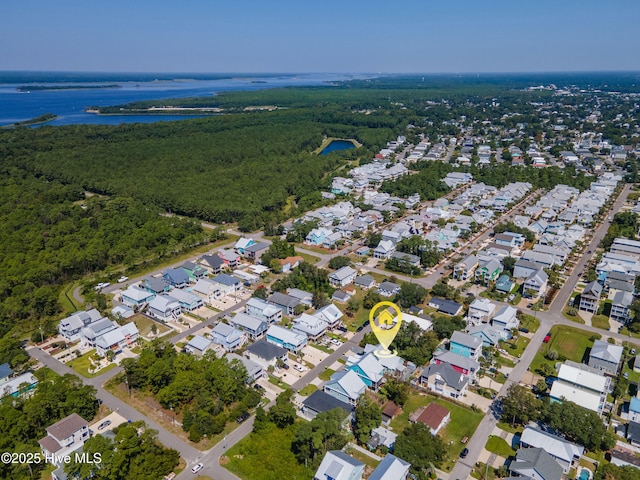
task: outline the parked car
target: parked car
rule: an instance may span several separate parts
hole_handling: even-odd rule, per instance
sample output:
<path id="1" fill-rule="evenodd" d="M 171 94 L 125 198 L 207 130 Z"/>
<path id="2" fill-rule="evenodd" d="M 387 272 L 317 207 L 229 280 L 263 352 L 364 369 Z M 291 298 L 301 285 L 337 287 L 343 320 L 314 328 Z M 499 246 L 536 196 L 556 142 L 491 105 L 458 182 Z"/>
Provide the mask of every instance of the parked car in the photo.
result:
<path id="1" fill-rule="evenodd" d="M 631 355 L 635 355 L 636 353 L 636 349 L 634 348 L 632 348 L 630 352 Z"/>
<path id="2" fill-rule="evenodd" d="M 256 383 L 255 385 L 254 383 L 254 388 L 259 391 L 263 391 L 266 389 L 261 385 Z"/>
<path id="3" fill-rule="evenodd" d="M 515 294 L 510 294 L 508 297 L 508 301 L 511 301 L 515 299 Z"/>
<path id="4" fill-rule="evenodd" d="M 118 283 L 122 283 L 128 281 L 129 279 L 129 277 L 127 276 L 122 276 L 120 277 L 119 277 L 117 281 Z"/>
<path id="5" fill-rule="evenodd" d="M 460 455 L 461 458 L 466 458 L 469 452 L 469 449 L 465 447 L 461 452 Z"/>
<path id="6" fill-rule="evenodd" d="M 335 339 L 331 339 L 331 343 L 336 346 L 340 346 L 341 344 L 341 342 L 339 340 Z"/>
<path id="7" fill-rule="evenodd" d="M 105 420 L 105 421 L 101 423 L 98 427 L 98 430 L 101 430 L 105 428 L 110 425 L 111 425 L 112 422 L 109 420 Z"/>
<path id="8" fill-rule="evenodd" d="M 297 364 L 295 364 L 294 363 L 293 368 L 296 370 L 303 373 L 304 369 L 301 365 Z"/>
<path id="9" fill-rule="evenodd" d="M 193 466 L 191 470 L 194 474 L 198 472 L 203 469 L 204 465 L 201 463 L 197 463 L 197 464 Z"/>
<path id="10" fill-rule="evenodd" d="M 250 414 L 249 413 L 245 413 L 238 417 L 237 417 L 236 421 L 238 424 L 242 423 L 247 420 L 250 416 Z"/>
<path id="11" fill-rule="evenodd" d="M 549 343 L 551 336 L 551 335 L 549 332 L 544 338 L 543 343 Z"/>
<path id="12" fill-rule="evenodd" d="M 286 369 L 284 370 L 288 370 L 290 368 L 288 364 L 284 363 L 281 368 Z"/>
<path id="13" fill-rule="evenodd" d="M 521 326 L 518 330 L 523 333 L 529 333 L 529 332 L 528 328 L 522 327 Z"/>

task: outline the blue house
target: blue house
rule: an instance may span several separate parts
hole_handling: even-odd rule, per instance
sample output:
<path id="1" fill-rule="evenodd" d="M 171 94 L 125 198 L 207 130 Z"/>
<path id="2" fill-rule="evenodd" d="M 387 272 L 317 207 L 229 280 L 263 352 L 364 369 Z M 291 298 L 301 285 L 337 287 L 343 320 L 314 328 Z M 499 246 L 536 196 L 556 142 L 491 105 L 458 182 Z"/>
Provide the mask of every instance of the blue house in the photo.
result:
<path id="1" fill-rule="evenodd" d="M 504 293 L 508 293 L 512 290 L 514 286 L 514 282 L 511 281 L 508 275 L 504 274 L 499 277 L 496 283 L 496 290 L 500 291 Z"/>
<path id="2" fill-rule="evenodd" d="M 317 246 L 322 245 L 326 238 L 333 233 L 331 230 L 322 227 L 314 229 L 306 236 L 305 241 L 306 243 Z"/>
<path id="3" fill-rule="evenodd" d="M 293 331 L 283 327 L 275 325 L 271 325 L 267 331 L 266 340 L 268 342 L 286 349 L 292 352 L 296 353 L 302 349 L 307 343 L 308 339 L 306 335 L 294 332 Z"/>
<path id="4" fill-rule="evenodd" d="M 352 362 L 353 356 L 347 363 L 346 368 L 356 373 L 365 384 L 368 387 L 376 391 L 381 384 L 384 377 L 384 368 L 372 352 L 361 357 L 354 357 L 358 360 Z"/>
<path id="5" fill-rule="evenodd" d="M 167 282 L 167 283 L 175 288 L 183 288 L 189 285 L 190 280 L 187 272 L 182 268 L 171 268 L 163 272 L 163 277 Z"/>
<path id="6" fill-rule="evenodd" d="M 163 293 L 167 293 L 170 291 L 171 287 L 164 278 L 148 277 L 141 282 L 141 287 L 147 291 L 156 295 Z"/>
<path id="7" fill-rule="evenodd" d="M 147 303 L 154 298 L 156 294 L 147 290 L 131 285 L 126 290 L 122 292 L 122 303 L 132 308 L 139 307 Z"/>
<path id="8" fill-rule="evenodd" d="M 233 327 L 223 323 L 219 323 L 212 329 L 211 334 L 213 342 L 222 346 L 228 352 L 241 347 L 246 341 L 246 335 Z"/>
<path id="9" fill-rule="evenodd" d="M 481 354 L 483 341 L 479 338 L 460 331 L 455 331 L 452 336 L 449 343 L 449 350 L 452 352 L 468 358 L 478 359 Z"/>

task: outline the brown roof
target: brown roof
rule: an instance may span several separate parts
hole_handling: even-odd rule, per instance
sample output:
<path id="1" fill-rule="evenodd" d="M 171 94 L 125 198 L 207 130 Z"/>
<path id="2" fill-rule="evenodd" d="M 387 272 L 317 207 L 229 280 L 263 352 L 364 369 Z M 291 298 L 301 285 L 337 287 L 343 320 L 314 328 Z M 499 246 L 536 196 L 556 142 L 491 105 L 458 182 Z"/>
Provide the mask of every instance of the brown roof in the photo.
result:
<path id="1" fill-rule="evenodd" d="M 393 418 L 401 412 L 402 408 L 394 403 L 395 402 L 390 401 L 384 405 L 382 412 L 382 414 L 390 418 Z"/>
<path id="2" fill-rule="evenodd" d="M 60 444 L 53 438 L 51 436 L 47 436 L 40 440 L 39 439 L 39 443 L 43 449 L 50 453 L 55 453 L 62 448 Z"/>
<path id="3" fill-rule="evenodd" d="M 64 440 L 83 427 L 88 427 L 88 422 L 77 414 L 74 413 L 47 428 L 46 430 L 49 435 L 59 440 Z"/>
<path id="4" fill-rule="evenodd" d="M 635 456 L 633 452 L 628 450 L 616 447 L 611 451 L 611 456 L 621 460 L 637 467 L 640 467 L 640 459 Z"/>
<path id="5" fill-rule="evenodd" d="M 279 262 L 283 265 L 289 264 L 292 265 L 296 263 L 297 262 L 303 262 L 304 258 L 300 256 L 292 256 L 282 259 L 278 259 Z"/>
<path id="6" fill-rule="evenodd" d="M 449 414 L 449 410 L 443 406 L 435 403 L 430 403 L 427 407 L 418 418 L 417 421 L 425 424 L 433 430 L 437 430 L 440 426 L 443 421 Z"/>

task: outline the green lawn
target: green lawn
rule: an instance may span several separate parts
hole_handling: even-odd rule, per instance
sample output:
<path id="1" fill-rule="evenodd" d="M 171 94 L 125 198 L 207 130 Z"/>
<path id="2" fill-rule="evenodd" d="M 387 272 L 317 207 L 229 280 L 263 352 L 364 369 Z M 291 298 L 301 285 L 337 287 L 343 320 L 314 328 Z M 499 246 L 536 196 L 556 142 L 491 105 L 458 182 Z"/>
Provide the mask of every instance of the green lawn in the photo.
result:
<path id="1" fill-rule="evenodd" d="M 319 344 L 314 342 L 310 343 L 311 346 L 321 351 L 329 354 L 333 353 L 334 350 L 324 345 Z"/>
<path id="2" fill-rule="evenodd" d="M 356 450 L 347 446 L 345 449 L 345 453 L 356 459 L 360 461 L 371 468 L 371 469 L 375 469 L 381 461 L 376 460 L 370 456 L 363 453 L 358 450 Z"/>
<path id="3" fill-rule="evenodd" d="M 607 330 L 611 329 L 610 328 L 609 318 L 605 315 L 594 315 L 592 318 L 592 326 L 602 329 Z"/>
<path id="4" fill-rule="evenodd" d="M 515 342 L 511 341 L 504 342 L 504 348 L 510 354 L 519 358 L 529 344 L 530 340 L 529 338 L 521 335 Z"/>
<path id="5" fill-rule="evenodd" d="M 626 371 L 628 374 L 628 380 L 632 383 L 636 383 L 636 384 L 640 382 L 640 372 L 636 372 L 633 370 L 634 362 L 634 357 L 626 357 L 625 361 L 623 361 L 623 367 L 622 365 L 623 375 Z"/>
<path id="6" fill-rule="evenodd" d="M 286 389 L 287 387 L 287 385 L 279 379 L 276 377 L 272 375 L 269 375 L 269 377 L 268 381 L 273 384 L 281 388 Z"/>
<path id="7" fill-rule="evenodd" d="M 326 381 L 330 380 L 330 378 L 335 372 L 336 371 L 329 368 L 326 368 L 323 372 L 318 375 L 318 378 L 321 380 Z"/>
<path id="8" fill-rule="evenodd" d="M 307 385 L 298 391 L 299 395 L 304 396 L 309 396 L 319 388 L 314 384 L 307 384 Z"/>
<path id="9" fill-rule="evenodd" d="M 92 365 L 89 358 L 97 352 L 93 349 L 85 354 L 75 359 L 70 361 L 67 365 L 74 369 L 78 373 L 87 378 L 91 378 L 95 377 L 112 369 L 116 367 L 116 363 L 111 363 L 106 367 L 94 373 L 89 373 L 89 367 Z"/>
<path id="10" fill-rule="evenodd" d="M 131 321 L 133 321 L 138 329 L 142 337 L 148 337 L 151 332 L 152 327 L 155 325 L 156 329 L 156 336 L 160 335 L 165 332 L 166 332 L 172 329 L 167 326 L 153 320 L 141 314 L 138 314 L 131 317 Z"/>
<path id="11" fill-rule="evenodd" d="M 297 255 L 303 258 L 305 262 L 313 264 L 317 263 L 320 260 L 319 257 L 314 256 L 303 252 L 296 252 L 296 256 Z"/>
<path id="12" fill-rule="evenodd" d="M 548 344 L 542 344 L 528 369 L 534 373 L 544 364 L 554 365 L 556 361 L 560 361 L 564 358 L 570 360 L 580 363 L 585 355 L 585 351 L 593 345 L 591 338 L 595 335 L 600 339 L 600 335 L 585 331 L 575 327 L 560 325 L 556 325 L 551 328 L 551 338 Z M 554 361 L 549 360 L 545 357 L 546 353 L 555 349 L 559 356 L 558 360 Z"/>
<path id="13" fill-rule="evenodd" d="M 407 427 L 409 415 L 421 407 L 434 402 L 447 408 L 450 412 L 450 422 L 438 433 L 447 445 L 451 442 L 451 458 L 442 467 L 451 469 L 457 459 L 460 452 L 464 447 L 460 440 L 466 436 L 470 439 L 483 417 L 483 412 L 474 412 L 470 409 L 464 406 L 424 393 L 413 392 L 409 396 L 404 406 L 401 414 L 391 421 L 391 427 L 395 433 L 400 433 Z"/>
<path id="14" fill-rule="evenodd" d="M 535 317 L 531 315 L 525 314 L 520 317 L 520 327 L 526 328 L 532 333 L 536 332 L 540 325 L 540 321 Z"/>
<path id="15" fill-rule="evenodd" d="M 486 450 L 502 457 L 507 458 L 510 456 L 515 455 L 515 451 L 511 447 L 505 440 L 497 436 L 491 435 L 488 440 L 485 446 Z"/>
<path id="16" fill-rule="evenodd" d="M 229 449 L 225 458 L 221 463 L 229 470 L 244 480 L 280 480 L 285 479 L 312 480 L 314 472 L 310 469 L 305 469 L 304 465 L 299 464 L 291 450 L 291 445 L 297 425 L 297 423 L 287 428 L 281 429 L 271 425 L 259 434 L 251 434 Z"/>
<path id="17" fill-rule="evenodd" d="M 333 252 L 323 248 L 315 246 L 303 244 L 299 244 L 295 245 L 297 246 L 301 249 L 323 255 L 325 255 L 333 253 Z M 299 253 L 299 251 L 296 251 L 296 254 L 301 256 L 305 255 L 303 253 Z M 318 257 L 313 257 L 316 258 Z"/>

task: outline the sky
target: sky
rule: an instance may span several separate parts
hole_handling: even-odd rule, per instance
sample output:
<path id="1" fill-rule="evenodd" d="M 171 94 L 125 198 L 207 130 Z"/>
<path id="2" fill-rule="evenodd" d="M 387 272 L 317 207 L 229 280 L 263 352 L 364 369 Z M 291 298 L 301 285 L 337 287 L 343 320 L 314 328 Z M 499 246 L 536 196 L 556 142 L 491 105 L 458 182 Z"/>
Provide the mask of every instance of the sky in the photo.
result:
<path id="1" fill-rule="evenodd" d="M 239 73 L 448 73 L 483 72 L 640 71 L 640 36 L 637 30 L 640 0 L 473 0 L 446 1 L 438 0 L 233 0 L 1 0 L 0 8 L 0 70 L 55 71 Z"/>

